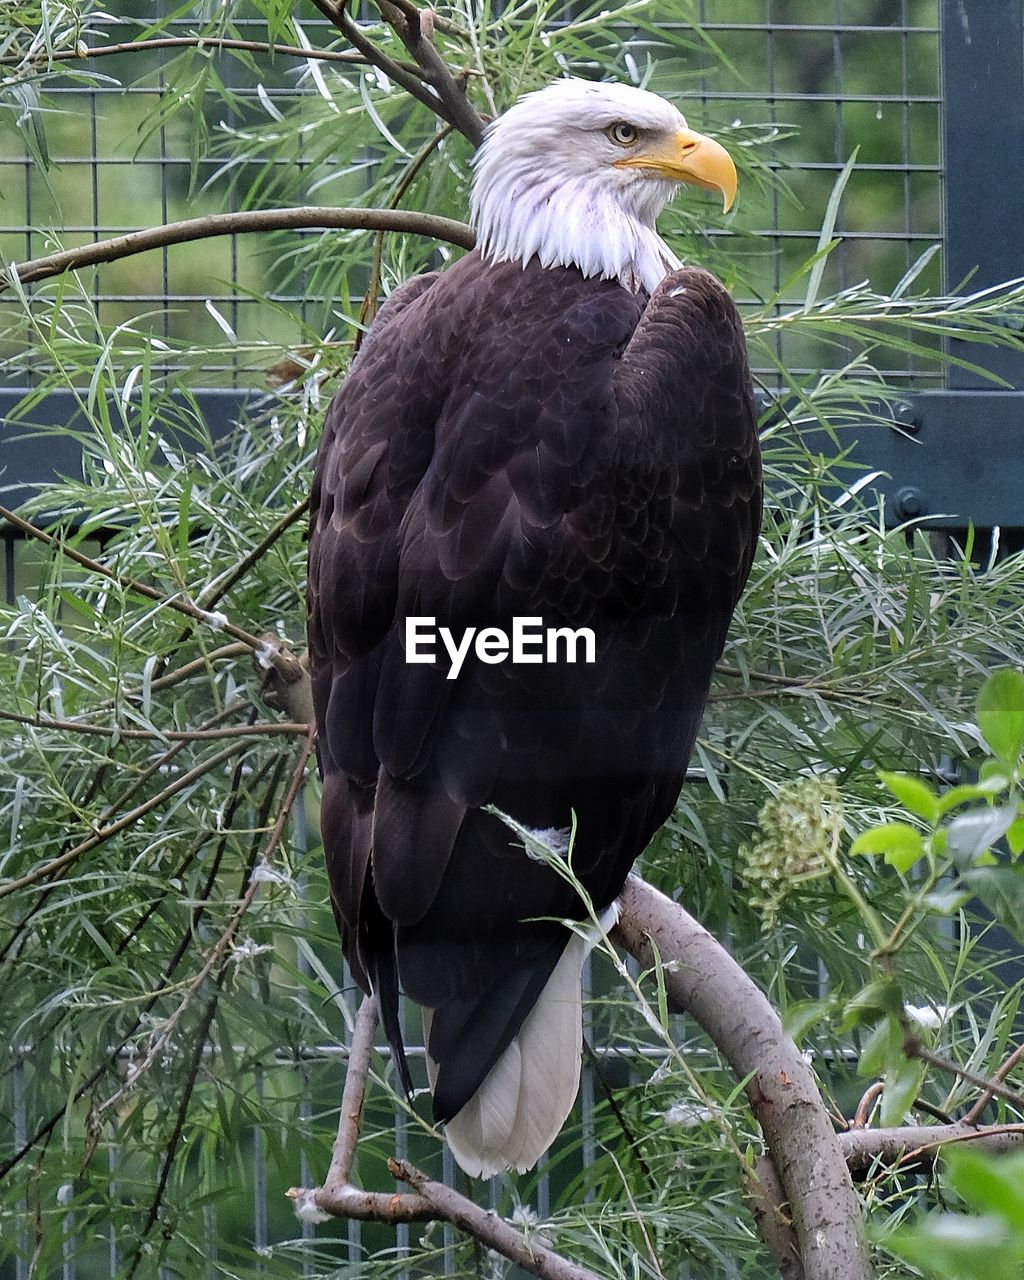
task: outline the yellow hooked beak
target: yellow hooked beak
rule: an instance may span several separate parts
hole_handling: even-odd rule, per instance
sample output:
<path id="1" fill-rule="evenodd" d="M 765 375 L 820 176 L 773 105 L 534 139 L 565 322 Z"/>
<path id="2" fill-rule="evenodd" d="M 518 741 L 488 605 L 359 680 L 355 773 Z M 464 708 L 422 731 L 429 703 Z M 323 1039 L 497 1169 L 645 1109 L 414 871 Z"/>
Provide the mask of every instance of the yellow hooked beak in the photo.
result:
<path id="1" fill-rule="evenodd" d="M 706 190 L 717 190 L 723 194 L 724 212 L 728 212 L 734 202 L 737 189 L 737 173 L 733 162 L 727 151 L 716 141 L 688 128 L 682 128 L 677 131 L 668 144 L 659 143 L 614 162 L 615 167 L 649 169 L 663 177 L 690 184 Z"/>

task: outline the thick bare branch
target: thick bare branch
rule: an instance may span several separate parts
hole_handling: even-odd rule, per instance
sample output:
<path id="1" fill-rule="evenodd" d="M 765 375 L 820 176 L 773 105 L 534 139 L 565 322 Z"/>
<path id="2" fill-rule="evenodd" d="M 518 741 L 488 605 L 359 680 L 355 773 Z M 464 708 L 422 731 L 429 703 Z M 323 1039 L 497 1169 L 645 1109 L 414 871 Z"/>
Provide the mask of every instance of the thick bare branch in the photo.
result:
<path id="1" fill-rule="evenodd" d="M 866 1280 L 871 1274 L 860 1205 L 837 1138 L 809 1065 L 784 1031 L 777 1013 L 743 969 L 706 930 L 681 907 L 635 876 L 630 876 L 620 901 L 621 914 L 616 934 L 625 947 L 644 964 L 652 964 L 656 948 L 663 961 L 678 962 L 664 970 L 669 998 L 692 1015 L 712 1038 L 739 1079 L 747 1079 L 746 1093 L 765 1137 L 773 1164 L 791 1211 L 807 1280 Z"/>
<path id="2" fill-rule="evenodd" d="M 782 1187 L 773 1164 L 767 1156 L 760 1156 L 755 1164 L 752 1177 L 748 1172 L 744 1179 L 744 1187 L 759 1234 L 778 1265 L 783 1280 L 804 1280 L 804 1271 L 797 1239 Z"/>
<path id="3" fill-rule="evenodd" d="M 261 639 L 261 646 L 254 652 L 254 664 L 262 679 L 261 697 L 270 706 L 284 710 L 291 720 L 311 727 L 315 725 L 315 715 L 308 655 L 306 650 L 295 660 L 284 643 L 274 633 L 265 633 Z M 279 659 L 281 655 L 292 664 L 286 668 Z"/>
<path id="4" fill-rule="evenodd" d="M 969 1142 L 995 1154 L 1024 1150 L 1024 1123 L 979 1127 L 959 1122 L 947 1125 L 929 1126 L 904 1126 L 888 1129 L 852 1129 L 838 1135 L 839 1144 L 849 1168 L 857 1172 L 866 1172 L 876 1161 L 888 1166 L 896 1165 L 905 1170 L 931 1166 L 943 1147 L 953 1143 Z"/>
<path id="5" fill-rule="evenodd" d="M 253 210 L 207 215 L 134 232 L 16 264 L 8 264 L 0 274 L 0 293 L 9 288 L 14 273 L 21 284 L 33 283 L 74 270 L 121 259 L 142 252 L 220 235 L 293 229 L 329 229 L 386 231 L 422 235 L 471 249 L 475 243 L 475 234 L 467 224 L 439 216 L 409 211 L 301 206 L 274 210 Z"/>

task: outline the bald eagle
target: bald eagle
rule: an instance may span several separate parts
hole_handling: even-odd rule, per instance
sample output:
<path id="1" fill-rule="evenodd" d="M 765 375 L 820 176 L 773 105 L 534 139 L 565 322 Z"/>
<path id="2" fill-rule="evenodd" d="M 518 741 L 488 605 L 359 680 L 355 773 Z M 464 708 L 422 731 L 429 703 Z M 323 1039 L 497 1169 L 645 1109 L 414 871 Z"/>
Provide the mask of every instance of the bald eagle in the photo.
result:
<path id="1" fill-rule="evenodd" d="M 549 864 L 531 857 L 495 808 L 564 852 L 573 823 L 572 867 L 607 923 L 631 865 L 674 808 L 733 611 L 748 575 L 760 520 L 761 478 L 750 380 L 740 319 L 726 290 L 706 271 L 681 265 L 655 230 L 655 220 L 680 182 L 735 196 L 736 170 L 721 145 L 691 130 L 672 104 L 638 88 L 568 79 L 526 96 L 490 126 L 476 160 L 471 201 L 478 247 L 446 270 L 411 278 L 386 301 L 326 417 L 313 486 L 308 588 L 310 653 L 323 788 L 322 827 L 333 907 L 353 976 L 376 998 L 401 1079 L 412 1090 L 398 1012 L 400 992 L 421 1005 L 434 1116 L 459 1164 L 473 1177 L 532 1167 L 558 1134 L 578 1091 L 581 1047 L 581 967 L 589 943 L 563 922 L 586 915 L 578 894 Z M 564 649 L 501 661 L 501 646 L 467 648 L 457 676 L 440 641 L 433 662 L 411 652 L 409 622 L 424 619 L 458 639 L 491 628 L 507 636 L 523 618 L 593 636 L 593 652 L 570 664 Z"/>

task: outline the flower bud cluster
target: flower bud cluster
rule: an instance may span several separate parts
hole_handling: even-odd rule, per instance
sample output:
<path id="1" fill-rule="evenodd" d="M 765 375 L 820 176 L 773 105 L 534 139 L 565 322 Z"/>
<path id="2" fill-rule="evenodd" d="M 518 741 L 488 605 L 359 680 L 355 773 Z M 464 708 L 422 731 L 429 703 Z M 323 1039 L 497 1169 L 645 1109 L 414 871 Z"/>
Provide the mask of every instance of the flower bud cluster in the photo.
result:
<path id="1" fill-rule="evenodd" d="M 765 932 L 773 926 L 786 899 L 798 885 L 826 876 L 829 870 L 828 851 L 836 847 L 842 828 L 842 799 L 832 778 L 806 777 L 787 784 L 763 806 L 758 816 L 758 830 L 753 840 L 739 848 L 740 876 L 751 891 L 750 904 L 762 913 Z"/>

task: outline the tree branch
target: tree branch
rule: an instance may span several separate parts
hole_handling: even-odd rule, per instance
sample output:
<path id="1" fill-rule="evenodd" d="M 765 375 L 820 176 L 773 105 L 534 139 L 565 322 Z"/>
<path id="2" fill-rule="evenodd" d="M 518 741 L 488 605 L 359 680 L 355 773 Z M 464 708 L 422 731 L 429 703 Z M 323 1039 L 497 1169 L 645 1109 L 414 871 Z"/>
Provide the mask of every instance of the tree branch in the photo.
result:
<path id="1" fill-rule="evenodd" d="M 34 868 L 17 879 L 0 881 L 0 898 L 8 896 L 66 868 L 69 864 L 135 823 L 140 818 L 157 807 L 205 774 L 218 767 L 246 748 L 244 743 L 235 742 L 194 767 L 165 787 L 156 795 L 148 799 L 106 826 L 96 829 L 93 834 L 66 852 Z"/>
<path id="2" fill-rule="evenodd" d="M 217 647 L 186 663 L 152 680 L 150 686 L 151 692 L 161 691 L 174 686 L 197 674 L 210 672 L 213 662 L 223 659 L 237 657 L 251 653 L 250 647 L 240 642 L 233 642 L 226 645 Z M 143 696 L 143 688 L 140 686 L 120 691 L 119 697 L 128 700 L 140 700 Z M 94 710 L 101 711 L 117 705 L 116 699 L 110 698 L 95 705 Z M 202 607 L 208 607 L 205 603 L 201 601 Z"/>
<path id="3" fill-rule="evenodd" d="M 741 1079 L 768 1144 L 771 1168 L 762 1167 L 752 1199 L 759 1228 L 787 1280 L 870 1280 L 871 1272 L 860 1208 L 843 1152 L 807 1062 L 783 1030 L 777 1014 L 750 978 L 713 937 L 678 905 L 632 875 L 621 897 L 617 939 L 644 964 L 651 964 L 656 950 L 663 961 L 677 961 L 663 970 L 669 998 L 699 1021 Z M 553 1280 L 594 1280 L 591 1273 L 526 1239 L 510 1225 L 401 1160 L 388 1162 L 393 1175 L 412 1186 L 415 1195 L 366 1192 L 350 1185 L 377 1010 L 367 1000 L 357 1016 L 331 1169 L 324 1187 L 288 1191 L 301 1218 L 318 1221 L 326 1215 L 397 1224 L 434 1218 L 449 1222 L 536 1275 Z"/>
<path id="4" fill-rule="evenodd" d="M 422 69 L 447 111 L 445 118 L 477 147 L 482 143 L 484 134 L 484 123 L 469 100 L 464 87 L 457 84 L 449 69 L 432 42 L 433 14 L 431 10 L 421 11 L 408 0 L 374 0 L 382 15 L 399 37 L 418 66 Z"/>
<path id="5" fill-rule="evenodd" d="M 1002 1084 L 998 1075 L 991 1080 L 961 1065 L 930 1050 L 910 1030 L 904 1029 L 904 1049 L 908 1057 L 913 1057 L 950 1074 L 956 1075 L 983 1091 L 986 1104 L 989 1097 L 998 1096 L 1009 1102 L 1019 1110 L 1024 1111 L 1024 1095 Z"/>
<path id="6" fill-rule="evenodd" d="M 308 511 L 310 501 L 308 495 L 285 513 L 236 564 L 220 575 L 200 593 L 196 603 L 207 609 L 213 608 L 234 585 L 253 567 L 281 537 L 294 524 Z"/>
<path id="7" fill-rule="evenodd" d="M 744 1186 L 759 1235 L 778 1265 L 783 1280 L 804 1280 L 804 1271 L 797 1238 L 780 1181 L 770 1158 L 762 1154 L 755 1163 L 752 1177 L 745 1168 Z"/>
<path id="8" fill-rule="evenodd" d="M 172 1036 L 176 1027 L 190 1005 L 196 993 L 224 955 L 237 933 L 243 919 L 258 894 L 262 880 L 250 875 L 248 884 L 232 916 L 211 948 L 198 972 L 189 980 L 179 1003 L 162 1023 L 141 1060 L 132 1064 L 121 1086 L 96 1108 L 95 1115 L 99 1118 L 123 1099 L 158 1057 Z M 310 731 L 300 752 L 286 793 L 263 852 L 264 863 L 270 863 L 283 834 L 284 828 L 303 783 L 307 764 L 313 747 L 314 736 Z"/>
<path id="9" fill-rule="evenodd" d="M 931 1166 L 943 1146 L 953 1143 L 970 1142 L 996 1154 L 1024 1149 L 1024 1123 L 978 1127 L 959 1122 L 940 1126 L 904 1126 L 887 1129 L 852 1129 L 838 1135 L 838 1142 L 848 1166 L 852 1171 L 864 1173 L 877 1161 L 907 1170 Z"/>
<path id="10" fill-rule="evenodd" d="M 363 1000 L 356 1017 L 350 1044 L 337 1135 L 332 1154 L 332 1160 L 324 1185 L 329 1190 L 349 1185 L 361 1126 L 362 1112 L 374 1034 L 378 1019 L 377 1003 L 373 996 L 367 996 Z"/>
<path id="11" fill-rule="evenodd" d="M 283 645 L 268 646 L 264 640 L 231 623 L 221 614 L 215 614 L 198 606 L 189 600 L 171 596 L 148 584 L 119 574 L 69 545 L 66 541 L 48 533 L 0 504 L 0 517 L 24 534 L 60 550 L 62 555 L 90 571 L 116 584 L 125 590 L 156 602 L 191 619 L 218 629 L 244 643 L 255 652 L 267 651 L 268 660 L 281 677 L 290 684 L 303 679 L 304 673 L 298 661 L 286 651 Z"/>
<path id="12" fill-rule="evenodd" d="M 348 51 L 308 49 L 303 47 L 246 39 L 194 36 L 181 36 L 138 40 L 106 45 L 55 51 L 38 60 L 47 64 L 68 61 L 80 61 L 130 53 L 175 48 L 234 50 L 284 55 L 297 58 L 339 62 L 358 65 L 368 65 L 363 55 Z M 0 56 L 0 65 L 15 65 L 33 61 L 17 54 Z M 408 70 L 414 72 L 419 69 L 409 63 Z"/>
<path id="13" fill-rule="evenodd" d="M 389 1169 L 396 1178 L 409 1184 L 433 1209 L 435 1217 L 453 1224 L 532 1274 L 547 1280 L 599 1280 L 594 1273 L 563 1258 L 535 1240 L 526 1240 L 523 1234 L 493 1212 L 482 1208 L 449 1187 L 433 1180 L 404 1160 L 391 1159 L 388 1163 Z"/>
<path id="14" fill-rule="evenodd" d="M 746 1093 L 760 1125 L 792 1215 L 807 1280 L 866 1280 L 871 1274 L 860 1205 L 836 1135 L 809 1066 L 782 1028 L 778 1015 L 747 974 L 687 911 L 635 876 L 630 876 L 620 900 L 621 915 L 615 935 L 638 960 L 650 966 L 657 952 L 663 961 L 678 961 L 665 967 L 664 978 L 669 998 L 695 1018 L 715 1042 L 739 1079 L 747 1079 Z"/>
<path id="15" fill-rule="evenodd" d="M 69 271 L 118 260 L 142 252 L 220 235 L 292 229 L 331 229 L 397 232 L 427 236 L 468 249 L 475 245 L 475 233 L 467 224 L 440 216 L 410 211 L 300 206 L 273 210 L 253 210 L 207 215 L 142 230 L 15 264 L 8 264 L 0 273 L 0 294 L 10 287 L 14 275 L 21 284 L 34 283 Z"/>
<path id="16" fill-rule="evenodd" d="M 0 721 L 11 722 L 31 727 L 56 731 L 137 740 L 147 740 L 185 743 L 190 742 L 282 734 L 308 734 L 310 724 L 294 722 L 264 722 L 210 729 L 180 730 L 151 730 L 114 725 L 102 725 L 56 719 L 14 712 L 0 708 Z"/>
<path id="17" fill-rule="evenodd" d="M 1000 1065 L 992 1079 L 997 1084 L 1001 1084 L 1009 1074 L 1024 1058 L 1024 1042 Z M 985 1089 L 979 1098 L 968 1111 L 964 1119 L 967 1124 L 976 1124 L 988 1103 L 996 1096 L 990 1084 Z"/>
<path id="18" fill-rule="evenodd" d="M 431 88 L 424 84 L 419 71 L 413 73 L 405 69 L 403 65 L 390 57 L 363 33 L 359 25 L 348 13 L 345 0 L 336 3 L 332 0 L 311 0 L 316 8 L 327 17 L 364 58 L 370 64 L 396 83 L 415 99 L 454 127 L 455 121 L 449 107 Z"/>
<path id="19" fill-rule="evenodd" d="M 330 1168 L 322 1188 L 291 1188 L 287 1193 L 301 1219 L 318 1222 L 330 1216 L 382 1222 L 392 1224 L 434 1220 L 447 1221 L 536 1276 L 549 1280 L 599 1280 L 593 1273 L 567 1261 L 536 1241 L 527 1240 L 523 1234 L 492 1212 L 482 1209 L 469 1199 L 432 1180 L 407 1162 L 391 1159 L 387 1164 L 394 1177 L 412 1186 L 417 1194 L 366 1192 L 352 1185 L 351 1176 L 358 1143 L 370 1058 L 378 1015 L 375 999 L 366 996 L 360 1007 L 352 1033 L 337 1133 Z"/>

